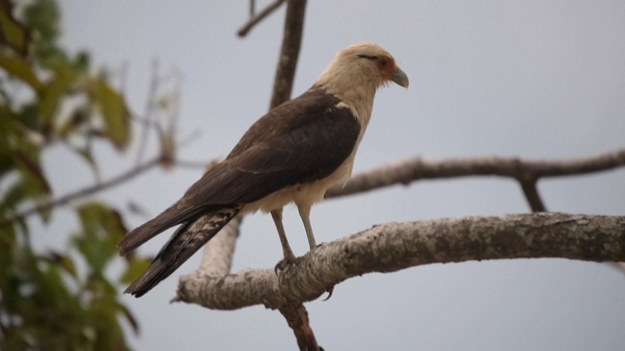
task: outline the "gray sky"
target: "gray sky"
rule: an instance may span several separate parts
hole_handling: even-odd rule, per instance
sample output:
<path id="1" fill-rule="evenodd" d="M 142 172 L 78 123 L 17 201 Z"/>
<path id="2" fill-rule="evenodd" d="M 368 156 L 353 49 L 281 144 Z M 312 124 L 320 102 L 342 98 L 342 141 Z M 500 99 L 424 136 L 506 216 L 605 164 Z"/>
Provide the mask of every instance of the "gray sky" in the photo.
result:
<path id="1" fill-rule="evenodd" d="M 355 172 L 416 155 L 431 159 L 493 155 L 543 159 L 589 156 L 622 148 L 625 122 L 625 1 L 309 1 L 294 95 L 310 87 L 337 50 L 359 41 L 376 42 L 391 52 L 411 80 L 409 91 L 392 85 L 377 94 L 372 120 L 356 159 Z M 306 304 L 316 336 L 326 350 L 362 349 L 487 350 L 625 350 L 625 274 L 606 265 L 554 259 L 462 263 L 416 267 L 398 273 L 365 275 L 339 284 L 330 300 Z M 65 46 L 72 51 L 87 49 L 98 64 L 116 68 L 128 63 L 126 88 L 133 111 L 143 113 L 152 59 L 157 58 L 163 71 L 177 70 L 182 74 L 180 137 L 201 133 L 179 151 L 184 160 L 207 161 L 226 154 L 246 129 L 267 109 L 282 31 L 283 9 L 261 24 L 246 39 L 238 39 L 234 33 L 247 19 L 247 1 L 115 1 L 96 2 L 61 0 Z M 318 241 L 327 242 L 384 222 L 460 216 L 528 212 L 518 185 L 506 179 L 476 178 L 426 181 L 319 204 L 312 211 L 312 221 Z M 137 350 L 193 350 L 296 349 L 294 337 L 280 314 L 258 306 L 236 311 L 214 311 L 191 305 L 167 303 L 176 290 L 178 276 L 195 270 L 201 258 L 197 255 L 142 299 L 123 298 L 141 322 L 141 334 L 130 342 Z M 625 170 L 594 175 L 541 181 L 538 186 L 550 211 L 622 215 L 625 208 Z M 153 216 L 176 200 L 200 175 L 202 170 L 158 170 L 102 195 L 112 203 L 140 202 Z M 270 216 L 258 214 L 246 217 L 234 260 L 234 271 L 251 267 L 272 267 L 282 254 Z M 50 152 L 46 160 L 57 194 L 94 182 L 92 174 L 62 150 Z M 308 245 L 296 211 L 287 209 L 284 223 L 296 254 L 304 254 Z M 104 177 L 113 176 L 133 163 L 104 147 L 100 157 Z M 75 219 L 61 217 L 40 232 L 47 246 L 59 245 L 54 237 L 75 227 Z M 140 250 L 154 254 L 166 240 L 166 234 Z M 148 218 L 128 216 L 128 226 L 137 226 Z"/>

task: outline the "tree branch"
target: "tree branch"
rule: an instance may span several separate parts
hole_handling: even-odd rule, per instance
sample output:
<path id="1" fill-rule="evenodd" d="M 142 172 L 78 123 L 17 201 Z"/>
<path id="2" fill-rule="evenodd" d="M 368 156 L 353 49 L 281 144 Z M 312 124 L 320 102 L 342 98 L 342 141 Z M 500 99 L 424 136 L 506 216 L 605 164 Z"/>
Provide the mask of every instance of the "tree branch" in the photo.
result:
<path id="1" fill-rule="evenodd" d="M 531 179 L 523 179 L 519 180 L 520 186 L 533 213 L 534 212 L 543 212 L 547 211 L 545 206 L 541 198 L 537 188 L 537 181 L 536 177 Z"/>
<path id="2" fill-rule="evenodd" d="M 129 170 L 112 178 L 107 181 L 98 183 L 94 185 L 86 187 L 56 198 L 40 202 L 33 206 L 22 211 L 11 214 L 5 218 L 0 219 L 0 225 L 4 225 L 23 220 L 27 217 L 54 207 L 65 205 L 80 198 L 91 195 L 100 191 L 113 187 L 131 179 L 152 168 L 160 164 L 161 158 L 157 157 L 136 166 Z"/>
<path id="3" fill-rule="evenodd" d="M 257 14 L 253 11 L 254 5 L 252 1 L 250 7 L 251 8 L 250 13 L 251 17 L 247 23 L 245 24 L 238 30 L 237 34 L 240 38 L 246 36 L 251 29 L 276 10 L 286 0 L 277 0 L 272 3 L 267 6 L 267 7 Z"/>
<path id="4" fill-rule="evenodd" d="M 299 55 L 303 31 L 304 17 L 306 4 L 306 0 L 289 0 L 287 4 L 283 39 L 281 48 L 273 86 L 273 91 L 270 103 L 270 108 L 275 107 L 290 99 L 294 77 Z"/>
<path id="5" fill-rule="evenodd" d="M 243 217 L 242 215 L 238 215 L 233 219 L 211 240 L 204 246 L 202 261 L 199 269 L 205 274 L 216 276 L 222 276 L 230 273 L 230 270 L 237 237 L 238 238 Z"/>
<path id="6" fill-rule="evenodd" d="M 519 181 L 533 211 L 544 211 L 545 207 L 542 203 L 535 186 L 538 179 L 545 177 L 566 176 L 584 174 L 608 170 L 625 166 L 625 149 L 621 150 L 592 157 L 566 160 L 537 161 L 498 157 L 457 159 L 453 159 L 438 161 L 428 161 L 418 157 L 391 164 L 352 176 L 344 186 L 336 185 L 328 189 L 325 198 L 331 198 L 359 193 L 388 186 L 400 184 L 407 185 L 417 180 L 424 179 L 436 179 L 466 176 L 485 175 L 509 177 Z"/>
<path id="7" fill-rule="evenodd" d="M 307 311 L 302 303 L 290 305 L 282 306 L 278 309 L 286 319 L 289 326 L 294 332 L 300 350 L 320 350 L 320 349 L 310 325 Z"/>
<path id="8" fill-rule="evenodd" d="M 220 276 L 209 276 L 200 271 L 181 277 L 178 290 L 179 301 L 198 304 L 208 308 L 229 310 L 260 304 L 276 309 L 302 302 L 313 300 L 335 285 L 349 278 L 372 272 L 391 272 L 418 265 L 475 260 L 554 257 L 594 261 L 625 261 L 625 217 L 607 216 L 575 215 L 558 213 L 539 213 L 482 217 L 470 217 L 383 224 L 342 239 L 321 245 L 298 259 L 276 275 L 273 269 L 244 270 L 238 273 Z"/>

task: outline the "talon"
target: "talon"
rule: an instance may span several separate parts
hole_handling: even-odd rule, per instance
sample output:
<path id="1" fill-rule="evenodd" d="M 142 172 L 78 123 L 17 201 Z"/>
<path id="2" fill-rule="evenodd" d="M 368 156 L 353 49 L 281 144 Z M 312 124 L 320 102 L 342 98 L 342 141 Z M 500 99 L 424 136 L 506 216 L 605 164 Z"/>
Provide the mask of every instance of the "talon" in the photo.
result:
<path id="1" fill-rule="evenodd" d="M 328 296 L 324 299 L 321 301 L 328 301 L 331 297 L 333 293 L 334 289 L 334 285 L 333 285 L 326 290 L 326 291 L 328 294 Z"/>

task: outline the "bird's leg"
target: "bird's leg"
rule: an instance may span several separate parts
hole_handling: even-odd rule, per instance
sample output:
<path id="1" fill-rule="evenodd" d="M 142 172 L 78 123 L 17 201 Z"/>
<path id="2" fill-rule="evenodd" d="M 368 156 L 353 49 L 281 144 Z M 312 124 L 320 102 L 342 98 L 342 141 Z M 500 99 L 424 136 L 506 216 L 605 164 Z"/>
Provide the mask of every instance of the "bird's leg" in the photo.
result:
<path id="1" fill-rule="evenodd" d="M 281 243 L 285 260 L 291 262 L 295 260 L 295 256 L 292 251 L 288 242 L 282 222 L 282 210 L 281 208 L 277 210 L 271 211 L 272 218 L 276 226 Z"/>
<path id="2" fill-rule="evenodd" d="M 304 225 L 307 237 L 309 244 L 310 250 L 314 249 L 316 246 L 316 244 L 312 229 L 312 228 L 309 217 L 310 211 L 310 206 L 300 206 L 298 203 L 297 207 L 298 207 L 299 214 Z"/>

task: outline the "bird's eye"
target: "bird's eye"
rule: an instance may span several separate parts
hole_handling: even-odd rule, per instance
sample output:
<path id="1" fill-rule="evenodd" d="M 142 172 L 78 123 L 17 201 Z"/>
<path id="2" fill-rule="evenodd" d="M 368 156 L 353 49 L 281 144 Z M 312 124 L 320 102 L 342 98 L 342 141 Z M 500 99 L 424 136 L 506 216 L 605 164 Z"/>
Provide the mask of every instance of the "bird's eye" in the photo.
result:
<path id="1" fill-rule="evenodd" d="M 384 58 L 380 58 L 379 63 L 381 67 L 385 67 L 387 66 L 389 61 L 388 59 L 383 57 Z"/>

